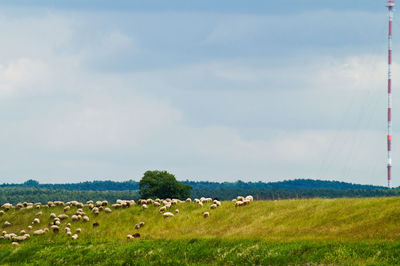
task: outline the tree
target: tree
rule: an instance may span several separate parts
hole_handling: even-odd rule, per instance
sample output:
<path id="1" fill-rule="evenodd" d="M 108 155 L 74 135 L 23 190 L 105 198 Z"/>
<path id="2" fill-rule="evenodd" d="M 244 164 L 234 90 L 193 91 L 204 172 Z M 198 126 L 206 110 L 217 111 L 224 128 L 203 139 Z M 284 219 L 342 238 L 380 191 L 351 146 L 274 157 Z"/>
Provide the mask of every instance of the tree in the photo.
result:
<path id="1" fill-rule="evenodd" d="M 177 181 L 174 175 L 169 173 L 166 171 L 147 171 L 142 178 L 139 183 L 140 194 L 141 198 L 163 198 L 161 199 L 170 198 L 185 199 L 190 197 L 190 193 L 192 188 L 190 185 L 183 184 Z"/>

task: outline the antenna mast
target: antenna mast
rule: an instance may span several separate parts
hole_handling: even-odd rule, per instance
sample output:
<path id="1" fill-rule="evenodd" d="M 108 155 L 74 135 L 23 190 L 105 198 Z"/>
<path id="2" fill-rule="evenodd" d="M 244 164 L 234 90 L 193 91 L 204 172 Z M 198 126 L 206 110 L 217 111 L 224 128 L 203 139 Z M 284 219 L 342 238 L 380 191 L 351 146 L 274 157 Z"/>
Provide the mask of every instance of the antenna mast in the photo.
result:
<path id="1" fill-rule="evenodd" d="M 387 169 L 388 187 L 391 188 L 391 180 L 392 160 L 391 156 L 392 132 L 392 98 L 391 94 L 392 90 L 392 71 L 391 73 L 392 65 L 392 26 L 394 6 L 395 6 L 394 0 L 388 0 L 386 6 L 389 12 L 389 20 L 388 43 L 388 124 L 387 147 L 388 154 L 387 161 Z"/>

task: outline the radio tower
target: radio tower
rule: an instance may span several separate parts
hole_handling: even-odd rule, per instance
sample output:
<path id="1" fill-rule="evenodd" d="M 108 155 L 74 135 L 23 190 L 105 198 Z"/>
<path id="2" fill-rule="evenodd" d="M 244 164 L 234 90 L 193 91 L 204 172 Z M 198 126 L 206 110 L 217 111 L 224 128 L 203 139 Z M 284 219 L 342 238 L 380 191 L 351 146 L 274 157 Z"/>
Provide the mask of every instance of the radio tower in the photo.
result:
<path id="1" fill-rule="evenodd" d="M 392 28 L 393 14 L 393 10 L 395 5 L 394 0 L 388 0 L 386 6 L 389 12 L 389 20 L 388 43 L 388 124 L 387 147 L 388 151 L 387 164 L 387 168 L 388 186 L 390 189 L 391 185 L 391 177 L 392 163 L 391 152 L 392 132 L 392 116 L 391 118 L 392 110 L 392 99 L 391 95 L 392 89 L 392 75 L 391 71 L 392 65 Z"/>

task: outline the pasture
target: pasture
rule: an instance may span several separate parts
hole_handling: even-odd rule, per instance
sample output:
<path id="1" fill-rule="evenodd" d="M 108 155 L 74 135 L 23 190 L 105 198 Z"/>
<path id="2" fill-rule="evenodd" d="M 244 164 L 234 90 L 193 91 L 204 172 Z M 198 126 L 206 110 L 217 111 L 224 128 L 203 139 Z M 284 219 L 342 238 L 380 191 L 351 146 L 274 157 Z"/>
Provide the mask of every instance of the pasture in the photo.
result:
<path id="1" fill-rule="evenodd" d="M 147 210 L 138 204 L 123 208 L 116 208 L 109 205 L 111 213 L 100 210 L 98 216 L 94 212 L 92 206 L 86 205 L 81 209 L 90 220 L 86 222 L 82 220 L 72 222 L 71 218 L 80 207 L 72 207 L 64 213 L 64 206 L 16 209 L 12 208 L 0 216 L 0 225 L 2 232 L 19 234 L 24 229 L 31 237 L 15 246 L 11 245 L 12 240 L 0 239 L 0 263 L 5 264 L 21 263 L 42 264 L 167 264 L 254 264 L 258 265 L 279 264 L 335 263 L 340 264 L 400 264 L 400 198 L 371 198 L 367 199 L 326 199 L 263 201 L 255 201 L 244 207 L 235 207 L 235 202 L 225 201 L 217 209 L 210 209 L 212 202 L 201 204 L 184 202 L 171 205 L 167 212 L 175 213 L 173 217 L 164 218 L 159 207 L 149 203 Z M 60 221 L 59 232 L 54 233 L 51 228 L 54 223 L 54 218 L 50 218 L 51 213 L 58 215 L 66 213 L 69 218 Z M 78 240 L 74 240 L 64 232 L 69 222 L 70 231 L 74 234 L 77 228 L 81 229 Z M 42 235 L 34 236 L 33 231 L 46 228 L 50 231 Z M 127 239 L 127 235 L 140 234 L 137 238 Z M 40 218 L 40 223 L 31 224 L 35 218 Z M 203 217 L 204 212 L 210 212 L 208 219 Z M 138 229 L 134 227 L 141 222 L 145 224 Z M 10 226 L 3 225 L 6 221 L 11 222 Z"/>

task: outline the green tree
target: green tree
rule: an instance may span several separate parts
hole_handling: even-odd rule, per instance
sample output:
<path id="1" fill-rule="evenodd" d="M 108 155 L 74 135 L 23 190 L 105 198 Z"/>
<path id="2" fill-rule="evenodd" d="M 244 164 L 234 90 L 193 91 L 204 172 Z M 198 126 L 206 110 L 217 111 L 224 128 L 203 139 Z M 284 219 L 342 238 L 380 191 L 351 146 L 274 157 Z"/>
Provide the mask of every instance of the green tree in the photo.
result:
<path id="1" fill-rule="evenodd" d="M 183 184 L 177 181 L 174 175 L 169 173 L 166 171 L 147 171 L 142 178 L 139 183 L 140 194 L 141 198 L 160 198 L 164 199 L 167 198 L 171 198 L 184 199 L 190 197 L 190 193 L 192 188 L 190 185 Z"/>

